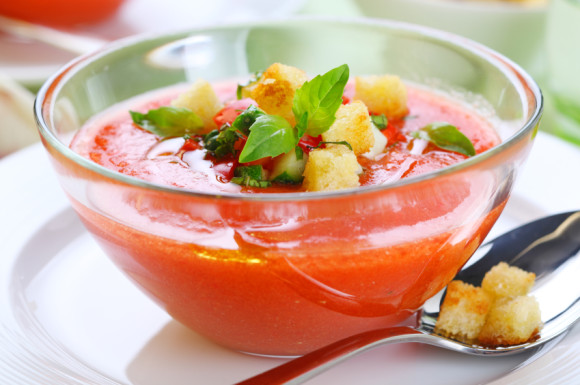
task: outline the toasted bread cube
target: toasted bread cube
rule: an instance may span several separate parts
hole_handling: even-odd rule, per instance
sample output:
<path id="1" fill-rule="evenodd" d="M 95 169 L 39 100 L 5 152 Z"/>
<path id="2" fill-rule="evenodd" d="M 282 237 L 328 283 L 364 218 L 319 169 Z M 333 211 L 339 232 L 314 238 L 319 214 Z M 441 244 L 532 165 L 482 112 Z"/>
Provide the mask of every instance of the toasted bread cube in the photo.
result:
<path id="1" fill-rule="evenodd" d="M 175 107 L 188 108 L 200 117 L 204 124 L 204 128 L 203 132 L 208 132 L 218 127 L 213 120 L 213 118 L 224 106 L 215 93 L 210 83 L 202 79 L 198 79 L 187 91 L 181 94 L 170 103 Z"/>
<path id="2" fill-rule="evenodd" d="M 274 63 L 265 71 L 260 79 L 257 83 L 251 85 L 249 95 L 243 91 L 241 96 L 248 96 L 257 102 L 261 109 L 269 114 L 282 116 L 294 126 L 295 120 L 292 110 L 293 99 L 296 91 L 307 79 L 305 72 L 297 68 L 278 63 Z"/>
<path id="3" fill-rule="evenodd" d="M 490 310 L 485 324 L 479 334 L 478 340 L 480 344 L 487 346 L 506 346 L 520 344 L 528 341 L 538 333 L 542 325 L 539 305 L 536 299 L 531 296 L 519 296 L 514 298 L 506 297 L 497 299 Z"/>
<path id="4" fill-rule="evenodd" d="M 471 341 L 477 338 L 485 322 L 487 314 L 492 305 L 492 301 L 489 295 L 480 288 L 461 281 L 455 280 L 448 285 L 446 295 L 440 310 L 440 314 L 435 327 L 435 331 L 440 334 L 467 342 Z"/>
<path id="5" fill-rule="evenodd" d="M 336 119 L 329 129 L 322 134 L 323 141 L 332 142 L 346 141 L 350 144 L 356 156 L 366 153 L 373 147 L 375 139 L 373 132 L 373 126 L 366 105 L 360 101 L 355 101 L 346 105 L 341 105 L 335 115 Z"/>
<path id="6" fill-rule="evenodd" d="M 488 271 L 484 277 L 482 283 L 482 288 L 495 298 L 512 297 L 528 294 L 534 284 L 535 278 L 535 274 L 513 266 L 509 266 L 506 262 L 501 262 Z"/>
<path id="7" fill-rule="evenodd" d="M 307 191 L 326 191 L 357 187 L 360 185 L 358 175 L 361 169 L 356 156 L 347 146 L 341 145 L 332 145 L 325 148 L 311 151 L 304 171 L 304 178 L 303 185 Z"/>
<path id="8" fill-rule="evenodd" d="M 405 86 L 398 76 L 390 75 L 384 75 L 380 76 L 375 76 L 355 77 L 355 93 L 353 99 L 362 101 L 373 114 L 384 114 L 388 118 L 400 118 L 406 115 L 408 111 L 407 106 L 407 91 Z"/>

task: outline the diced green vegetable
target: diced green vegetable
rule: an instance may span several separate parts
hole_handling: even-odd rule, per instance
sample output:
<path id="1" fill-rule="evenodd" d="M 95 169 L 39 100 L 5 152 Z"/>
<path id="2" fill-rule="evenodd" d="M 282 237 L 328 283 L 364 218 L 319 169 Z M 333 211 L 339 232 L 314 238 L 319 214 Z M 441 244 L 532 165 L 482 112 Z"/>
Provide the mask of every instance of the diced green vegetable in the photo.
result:
<path id="1" fill-rule="evenodd" d="M 283 183 L 300 183 L 303 178 L 303 174 L 306 164 L 308 156 L 302 152 L 302 150 L 298 147 L 299 151 L 295 149 L 277 158 L 275 162 L 274 166 L 270 175 L 270 179 L 272 182 Z"/>

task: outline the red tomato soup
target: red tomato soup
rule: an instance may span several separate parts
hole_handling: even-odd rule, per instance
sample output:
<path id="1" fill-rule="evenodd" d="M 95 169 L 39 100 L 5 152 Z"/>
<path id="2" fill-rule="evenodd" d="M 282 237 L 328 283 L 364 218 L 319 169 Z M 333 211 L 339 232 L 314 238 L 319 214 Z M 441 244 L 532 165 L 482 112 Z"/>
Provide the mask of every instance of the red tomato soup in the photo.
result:
<path id="1" fill-rule="evenodd" d="M 141 111 L 145 111 L 169 104 L 174 95 L 154 99 L 117 109 L 90 122 L 74 140 L 70 147 L 80 154 L 103 166 L 119 172 L 153 182 L 197 191 L 218 193 L 223 192 L 263 193 L 296 192 L 304 191 L 302 185 L 271 186 L 267 188 L 239 187 L 229 182 L 233 164 L 232 159 L 228 158 L 216 162 L 202 147 L 178 138 L 161 139 L 155 135 L 136 126 L 128 113 L 129 107 Z M 435 121 L 445 121 L 455 126 L 470 139 L 477 153 L 481 153 L 499 143 L 499 139 L 489 122 L 460 104 L 452 102 L 427 91 L 408 88 L 408 114 L 402 119 L 391 120 L 382 132 L 388 141 L 388 151 L 372 160 L 360 155 L 358 159 L 364 170 L 360 177 L 361 186 L 390 183 L 402 178 L 417 175 L 456 163 L 468 157 L 459 153 L 445 150 L 410 137 L 409 133 Z M 216 91 L 227 103 L 235 98 L 235 85 L 217 85 Z M 353 92 L 349 84 L 344 92 L 348 95 Z M 243 103 L 243 107 L 233 109 L 239 112 L 249 104 Z M 315 144 L 321 140 L 314 138 Z"/>
<path id="2" fill-rule="evenodd" d="M 356 333 L 397 324 L 409 318 L 423 303 L 446 285 L 481 243 L 502 210 L 506 197 L 486 211 L 474 211 L 475 203 L 490 196 L 486 175 L 476 178 L 451 178 L 436 184 L 427 181 L 402 188 L 398 195 L 383 196 L 376 192 L 341 196 L 299 204 L 292 201 L 259 201 L 248 204 L 241 200 L 198 196 L 194 201 L 178 195 L 168 200 L 162 191 L 135 188 L 132 194 L 117 195 L 116 186 L 99 186 L 88 202 L 72 201 L 84 222 L 117 265 L 177 320 L 220 344 L 239 350 L 261 354 L 297 355 Z M 264 188 L 239 185 L 229 182 L 236 159 L 215 160 L 206 154 L 202 141 L 179 138 L 162 139 L 134 124 L 127 110 L 145 111 L 167 104 L 175 94 L 165 92 L 135 100 L 106 112 L 89 122 L 75 137 L 71 146 L 76 152 L 111 170 L 160 184 L 209 193 L 267 194 L 273 192 L 303 192 L 302 185 L 274 185 Z M 391 119 L 382 133 L 389 139 L 385 152 L 372 158 L 357 157 L 363 170 L 359 177 L 361 186 L 384 184 L 444 167 L 465 160 L 467 156 L 413 138 L 409 133 L 435 121 L 445 121 L 455 126 L 470 139 L 478 154 L 499 143 L 499 139 L 489 122 L 467 107 L 425 90 L 408 87 L 407 116 L 401 119 Z M 224 101 L 235 99 L 235 85 L 215 85 L 216 92 Z M 445 227 L 456 215 L 466 218 L 455 228 Z M 347 103 L 352 97 L 352 89 L 347 85 L 344 99 Z M 120 216 L 127 218 L 126 223 L 109 219 Z M 225 112 L 218 119 L 232 119 Z"/>

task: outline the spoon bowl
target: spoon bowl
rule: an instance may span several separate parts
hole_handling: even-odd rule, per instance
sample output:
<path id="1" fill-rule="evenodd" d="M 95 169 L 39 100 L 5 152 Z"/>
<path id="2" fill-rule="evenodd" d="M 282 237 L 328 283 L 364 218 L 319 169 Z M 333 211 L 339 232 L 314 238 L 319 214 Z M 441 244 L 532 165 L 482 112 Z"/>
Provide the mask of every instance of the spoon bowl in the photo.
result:
<path id="1" fill-rule="evenodd" d="M 516 354 L 539 346 L 565 333 L 580 317 L 580 285 L 575 284 L 580 271 L 580 210 L 542 218 L 517 228 L 481 246 L 468 264 L 457 274 L 456 279 L 475 285 L 480 285 L 484 274 L 501 261 L 536 274 L 536 282 L 530 293 L 539 301 L 544 325 L 538 337 L 527 343 L 503 347 L 491 348 L 466 343 L 436 334 L 434 330 L 444 291 L 428 300 L 418 315 L 417 325 L 413 327 L 404 326 L 381 329 L 355 335 L 314 351 L 242 382 L 237 385 L 284 384 L 299 384 L 353 356 L 381 345 L 403 342 L 419 342 L 473 355 L 492 356 Z"/>

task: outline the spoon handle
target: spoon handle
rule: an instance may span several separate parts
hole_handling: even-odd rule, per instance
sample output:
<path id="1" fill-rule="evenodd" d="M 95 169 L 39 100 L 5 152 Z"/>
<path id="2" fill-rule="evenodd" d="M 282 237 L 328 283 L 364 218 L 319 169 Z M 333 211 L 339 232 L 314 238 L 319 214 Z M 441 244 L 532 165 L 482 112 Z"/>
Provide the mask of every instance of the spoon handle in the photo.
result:
<path id="1" fill-rule="evenodd" d="M 102 47 L 108 41 L 92 37 L 79 35 L 69 32 L 63 31 L 40 25 L 0 15 L 0 31 L 2 31 L 17 36 L 41 42 L 78 55 L 84 54 L 95 50 Z"/>
<path id="2" fill-rule="evenodd" d="M 401 326 L 370 331 L 343 339 L 276 367 L 270 370 L 238 383 L 235 385 L 266 385 L 289 384 L 300 384 L 335 365 L 355 355 L 383 344 L 403 342 L 420 342 L 426 335 L 420 331 L 410 327 Z"/>

